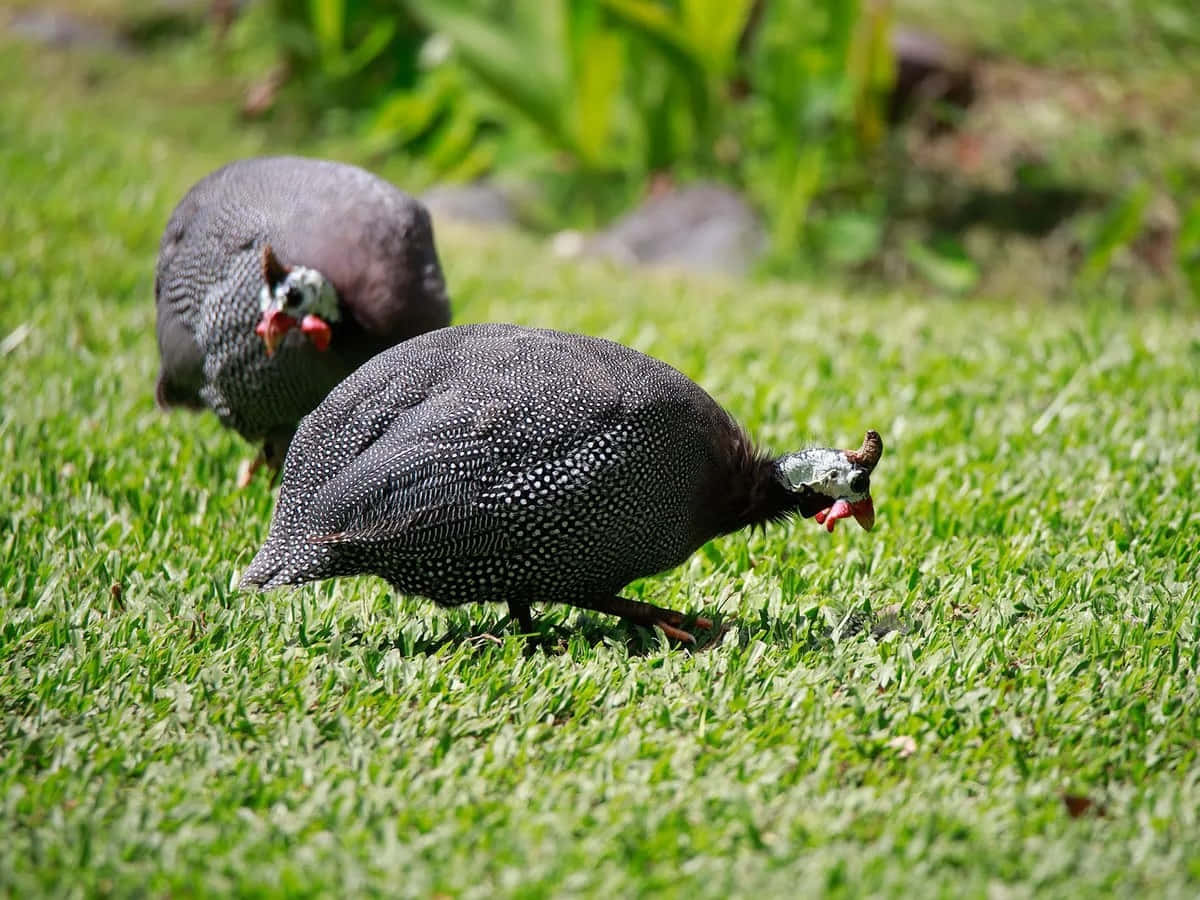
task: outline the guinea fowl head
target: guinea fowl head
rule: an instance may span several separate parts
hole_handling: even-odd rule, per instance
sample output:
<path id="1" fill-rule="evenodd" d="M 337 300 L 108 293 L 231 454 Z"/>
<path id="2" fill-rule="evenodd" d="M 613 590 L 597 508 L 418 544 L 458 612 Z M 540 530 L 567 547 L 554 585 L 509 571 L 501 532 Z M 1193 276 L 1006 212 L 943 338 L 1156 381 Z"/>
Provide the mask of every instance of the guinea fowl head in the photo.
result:
<path id="1" fill-rule="evenodd" d="M 260 306 L 262 317 L 255 330 L 263 340 L 268 356 L 272 355 L 278 345 L 290 330 L 298 328 L 318 350 L 328 349 L 332 336 L 331 323 L 341 319 L 337 293 L 330 281 L 320 271 L 304 266 L 287 267 L 282 264 L 268 244 L 263 250 L 263 274 L 265 283 L 260 293 Z"/>
<path id="2" fill-rule="evenodd" d="M 870 490 L 870 475 L 882 454 L 882 440 L 876 431 L 867 431 L 860 450 L 850 451 L 822 448 L 815 448 L 784 455 L 775 461 L 775 476 L 785 491 L 793 497 L 794 507 L 804 517 L 813 516 L 832 533 L 837 520 L 853 516 L 866 531 L 873 528 L 875 516 Z"/>

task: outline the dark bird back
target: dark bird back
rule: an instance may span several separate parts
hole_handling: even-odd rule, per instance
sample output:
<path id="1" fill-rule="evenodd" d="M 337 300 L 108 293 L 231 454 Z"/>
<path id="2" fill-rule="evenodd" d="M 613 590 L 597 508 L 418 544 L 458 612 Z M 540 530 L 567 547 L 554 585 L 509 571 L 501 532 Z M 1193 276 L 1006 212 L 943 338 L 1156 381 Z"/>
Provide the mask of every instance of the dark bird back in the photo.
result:
<path id="1" fill-rule="evenodd" d="M 794 513 L 810 516 L 831 508 L 838 498 L 810 488 L 790 489 L 777 460 L 757 450 L 740 426 L 696 384 L 668 365 L 608 340 L 508 325 L 472 325 L 439 330 L 378 355 L 337 387 L 301 425 L 288 455 L 270 536 L 244 575 L 242 583 L 266 588 L 337 576 L 370 573 L 384 577 L 403 592 L 428 597 L 441 605 L 503 601 L 525 626 L 530 601 L 558 602 L 616 613 L 679 636 L 680 615 L 616 596 L 632 580 L 677 566 L 711 537 Z M 870 505 L 864 473 L 853 499 Z M 848 474 L 854 469 L 841 451 L 805 451 L 839 455 Z"/>
<path id="2" fill-rule="evenodd" d="M 212 409 L 224 423 L 252 442 L 274 441 L 279 460 L 298 422 L 322 400 L 331 388 L 371 356 L 399 342 L 449 323 L 449 304 L 428 215 L 419 202 L 382 179 L 351 165 L 296 157 L 245 159 L 223 167 L 197 183 L 175 208 L 160 244 L 155 286 L 161 367 L 156 394 L 161 405 Z M 271 349 L 255 329 L 263 314 L 268 257 L 282 274 L 302 266 L 319 273 L 333 285 L 337 303 L 326 351 L 319 349 L 296 327 Z"/>

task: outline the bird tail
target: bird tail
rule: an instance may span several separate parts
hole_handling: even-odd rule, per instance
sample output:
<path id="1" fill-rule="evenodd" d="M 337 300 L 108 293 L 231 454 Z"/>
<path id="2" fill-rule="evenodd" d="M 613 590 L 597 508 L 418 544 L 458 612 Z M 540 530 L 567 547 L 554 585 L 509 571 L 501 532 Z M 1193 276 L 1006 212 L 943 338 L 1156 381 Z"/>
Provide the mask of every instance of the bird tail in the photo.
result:
<path id="1" fill-rule="evenodd" d="M 334 573 L 330 571 L 330 554 L 327 549 L 308 545 L 294 549 L 281 549 L 275 542 L 268 540 L 259 551 L 243 573 L 239 585 L 241 589 L 255 589 L 263 591 L 287 585 L 300 584 L 328 577 Z"/>
<path id="2" fill-rule="evenodd" d="M 239 585 L 242 590 L 250 590 L 254 589 L 262 591 L 288 583 L 285 577 L 277 581 L 282 565 L 266 557 L 266 546 L 259 551 L 249 566 L 242 574 Z"/>
<path id="3" fill-rule="evenodd" d="M 205 405 L 197 390 L 192 388 L 181 387 L 173 382 L 164 374 L 160 374 L 156 382 L 155 397 L 156 403 L 159 408 L 164 410 L 174 407 L 179 407 L 196 410 L 204 409 Z"/>

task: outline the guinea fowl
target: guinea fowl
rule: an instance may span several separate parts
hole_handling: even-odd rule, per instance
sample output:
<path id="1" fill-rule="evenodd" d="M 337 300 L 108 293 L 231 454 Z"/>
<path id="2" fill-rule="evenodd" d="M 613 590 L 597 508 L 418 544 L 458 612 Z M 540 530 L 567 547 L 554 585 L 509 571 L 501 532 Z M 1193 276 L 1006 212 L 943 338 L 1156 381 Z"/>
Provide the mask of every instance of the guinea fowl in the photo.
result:
<path id="1" fill-rule="evenodd" d="M 448 328 L 415 338 L 372 359 L 339 386 L 301 423 L 284 465 L 281 487 L 268 538 L 242 577 L 242 585 L 264 589 L 338 576 L 381 575 L 403 593 L 425 596 L 442 605 L 503 601 L 524 632 L 531 632 L 530 602 L 555 602 L 617 615 L 692 643 L 681 613 L 618 595 L 630 581 L 677 566 L 712 537 L 795 515 L 814 517 L 832 531 L 836 521 L 853 515 L 866 530 L 875 524 L 868 479 L 882 452 L 880 436 L 869 430 L 860 451 L 815 448 L 774 457 L 755 447 L 745 431 L 700 387 L 669 365 L 606 339 L 491 323 Z"/>
<path id="2" fill-rule="evenodd" d="M 357 167 L 294 156 L 236 160 L 199 181 L 175 208 L 162 238 L 157 264 L 155 288 L 161 368 L 155 393 L 160 407 L 211 408 L 223 423 L 264 450 L 239 480 L 243 485 L 262 461 L 278 470 L 297 424 L 338 383 L 369 358 L 399 342 L 450 323 L 449 303 L 427 211 L 419 202 L 391 184 Z"/>

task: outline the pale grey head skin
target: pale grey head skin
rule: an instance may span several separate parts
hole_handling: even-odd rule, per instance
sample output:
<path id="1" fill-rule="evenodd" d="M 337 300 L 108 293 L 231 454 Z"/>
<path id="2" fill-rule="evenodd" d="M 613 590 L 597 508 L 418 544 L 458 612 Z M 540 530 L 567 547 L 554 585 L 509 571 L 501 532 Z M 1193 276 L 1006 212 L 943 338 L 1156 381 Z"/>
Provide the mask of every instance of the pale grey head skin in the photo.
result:
<path id="1" fill-rule="evenodd" d="M 785 488 L 794 492 L 800 492 L 807 489 L 824 496 L 845 499 L 852 504 L 870 497 L 869 475 L 862 467 L 851 462 L 844 450 L 824 448 L 813 448 L 783 456 L 778 462 L 779 479 Z"/>
<path id="2" fill-rule="evenodd" d="M 274 285 L 264 285 L 259 294 L 260 310 L 265 314 L 271 311 L 279 311 L 300 321 L 307 315 L 314 315 L 328 322 L 338 321 L 341 316 L 336 290 L 332 284 L 320 271 L 304 266 L 296 266 L 289 270 L 286 276 Z"/>

